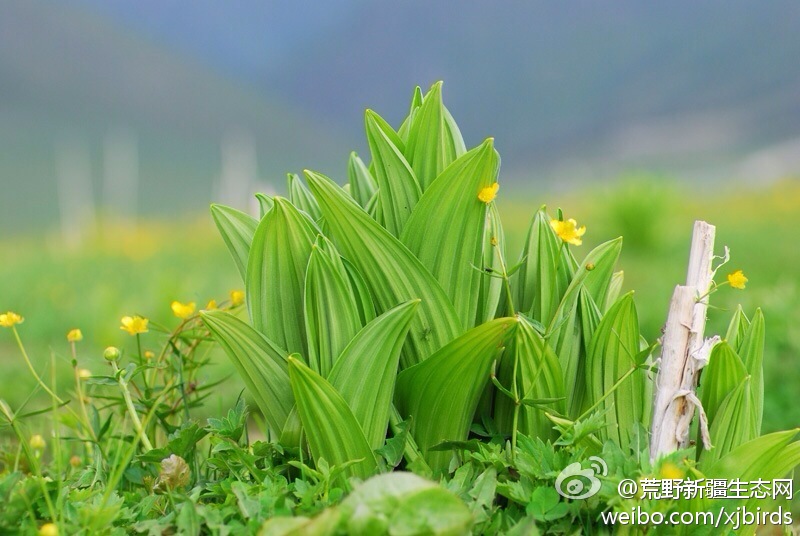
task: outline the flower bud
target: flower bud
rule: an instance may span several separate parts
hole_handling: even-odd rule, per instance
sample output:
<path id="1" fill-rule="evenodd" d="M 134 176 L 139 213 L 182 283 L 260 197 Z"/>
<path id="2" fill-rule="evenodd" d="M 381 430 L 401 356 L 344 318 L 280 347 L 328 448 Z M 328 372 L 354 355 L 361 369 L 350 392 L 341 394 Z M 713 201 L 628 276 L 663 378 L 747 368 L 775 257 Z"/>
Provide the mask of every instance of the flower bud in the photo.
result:
<path id="1" fill-rule="evenodd" d="M 35 450 L 38 451 L 44 450 L 46 446 L 46 442 L 42 436 L 38 434 L 34 434 L 36 435 L 31 436 L 29 443 L 30 447 Z"/>
<path id="2" fill-rule="evenodd" d="M 110 362 L 115 362 L 119 360 L 121 354 L 119 349 L 115 347 L 111 346 L 106 348 L 103 354 L 104 359 Z"/>

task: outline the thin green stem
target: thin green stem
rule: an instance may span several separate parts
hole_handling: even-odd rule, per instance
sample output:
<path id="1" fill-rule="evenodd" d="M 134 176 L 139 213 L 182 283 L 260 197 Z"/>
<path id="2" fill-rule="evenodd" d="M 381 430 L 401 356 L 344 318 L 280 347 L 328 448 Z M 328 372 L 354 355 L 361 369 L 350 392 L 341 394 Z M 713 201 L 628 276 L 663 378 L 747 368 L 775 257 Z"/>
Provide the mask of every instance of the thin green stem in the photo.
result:
<path id="1" fill-rule="evenodd" d="M 139 439 L 146 450 L 149 451 L 153 449 L 152 445 L 143 428 L 134 405 L 129 391 L 127 387 L 128 383 L 120 372 L 119 368 L 114 361 L 112 364 L 126 404 L 127 410 L 130 416 Z"/>
<path id="2" fill-rule="evenodd" d="M 622 376 L 615 383 L 609 390 L 588 409 L 579 416 L 576 420 L 577 421 L 581 420 L 593 411 L 620 386 L 624 381 L 636 371 L 639 367 L 635 366 L 630 369 Z"/>
<path id="3" fill-rule="evenodd" d="M 36 380 L 38 384 L 60 404 L 66 403 L 54 393 L 43 381 L 34 368 L 25 349 L 18 332 L 15 326 L 12 326 L 12 330 L 14 334 L 17 344 L 29 369 L 29 370 Z"/>

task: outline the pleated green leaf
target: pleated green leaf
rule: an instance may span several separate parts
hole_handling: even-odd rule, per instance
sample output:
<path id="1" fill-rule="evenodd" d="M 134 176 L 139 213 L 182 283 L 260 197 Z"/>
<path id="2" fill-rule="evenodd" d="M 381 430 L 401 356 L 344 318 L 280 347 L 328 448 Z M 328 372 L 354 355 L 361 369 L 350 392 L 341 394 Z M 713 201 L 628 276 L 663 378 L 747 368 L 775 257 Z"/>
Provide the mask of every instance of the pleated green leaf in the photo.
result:
<path id="1" fill-rule="evenodd" d="M 709 363 L 705 368 L 701 377 L 701 402 L 710 422 L 713 423 L 716 415 L 723 401 L 735 388 L 741 384 L 747 375 L 747 371 L 741 359 L 726 341 L 722 341 L 714 346 L 709 357 Z"/>
<path id="2" fill-rule="evenodd" d="M 483 244 L 488 205 L 477 198 L 482 188 L 495 184 L 499 167 L 499 157 L 490 138 L 455 161 L 437 178 L 420 199 L 400 236 L 401 241 L 415 254 L 437 279 L 454 305 L 461 324 L 466 327 L 471 326 L 476 316 L 479 298 L 481 294 L 480 280 L 482 276 L 475 268 L 483 263 Z"/>
<path id="3" fill-rule="evenodd" d="M 217 310 L 200 312 L 200 315 L 204 323 L 231 361 L 262 412 L 268 425 L 276 436 L 283 430 L 290 412 L 294 404 L 294 399 L 289 383 L 287 361 L 288 353 L 244 322 L 227 312 Z"/>
<path id="4" fill-rule="evenodd" d="M 484 269 L 479 281 L 480 287 L 478 294 L 478 303 L 475 321 L 471 325 L 479 325 L 495 318 L 500 302 L 503 290 L 503 280 L 498 277 L 488 275 L 485 270 L 490 269 L 494 274 L 502 273 L 502 267 L 505 249 L 505 236 L 496 203 L 489 204 L 482 243 L 482 264 L 478 266 Z"/>
<path id="5" fill-rule="evenodd" d="M 753 317 L 751 323 L 744 336 L 738 351 L 748 373 L 752 378 L 751 387 L 753 398 L 753 410 L 757 418 L 757 431 L 760 433 L 763 416 L 764 396 L 764 386 L 763 363 L 765 344 L 765 323 L 763 313 L 759 307 Z"/>
<path id="6" fill-rule="evenodd" d="M 545 411 L 554 411 L 558 414 L 564 414 L 566 405 L 565 400 L 565 391 L 561 367 L 557 357 L 547 343 L 528 320 L 520 316 L 512 344 L 508 346 L 501 361 L 498 373 L 501 384 L 511 387 L 515 356 L 517 364 L 517 391 L 522 399 L 537 400 L 554 400 L 553 404 L 547 404 L 544 409 L 525 405 L 520 408 L 518 427 L 519 432 L 527 436 L 540 438 L 544 441 L 555 438 L 552 422 L 547 418 Z M 495 399 L 495 418 L 506 433 L 510 432 L 512 425 L 514 402 L 505 394 L 497 391 Z"/>
<path id="7" fill-rule="evenodd" d="M 377 223 L 327 177 L 313 172 L 306 172 L 309 186 L 317 199 L 331 231 L 331 238 L 344 257 L 350 260 L 363 277 L 376 304 L 378 313 L 382 313 L 403 302 L 415 299 L 422 300 L 401 357 L 401 366 L 405 368 L 420 362 L 461 333 L 462 329 L 451 303 L 437 281 L 417 258 L 400 242 Z"/>
<path id="8" fill-rule="evenodd" d="M 355 199 L 358 204 L 366 209 L 370 201 L 377 192 L 377 184 L 369 171 L 367 167 L 355 152 L 351 152 L 348 162 L 348 177 L 350 188 L 350 194 Z"/>
<path id="9" fill-rule="evenodd" d="M 574 259 L 568 248 L 563 245 L 550 226 L 550 219 L 543 206 L 534 216 L 528 231 L 522 254 L 520 267 L 512 279 L 512 283 L 515 290 L 515 305 L 518 310 L 524 312 L 530 317 L 546 325 L 550 323 L 558 305 L 566 290 L 574 274 Z"/>
<path id="10" fill-rule="evenodd" d="M 231 254 L 243 281 L 246 279 L 247 265 L 250 248 L 258 222 L 256 219 L 238 210 L 220 204 L 212 204 L 210 210 L 214 221 L 228 249 Z"/>
<path id="11" fill-rule="evenodd" d="M 513 333 L 513 329 L 517 322 L 516 318 L 501 318 L 471 329 L 442 348 L 426 360 L 401 372 L 397 379 L 395 403 L 402 417 L 412 419 L 412 433 L 423 455 L 435 474 L 442 474 L 447 470 L 451 453 L 447 451 L 432 451 L 432 447 L 444 441 L 460 441 L 466 439 L 477 405 L 489 378 L 491 367 L 506 341 Z"/>
<path id="12" fill-rule="evenodd" d="M 355 266 L 346 259 L 342 259 L 350 283 L 351 291 L 354 297 L 360 319 L 362 325 L 365 325 L 375 318 L 375 307 L 368 287 L 363 277 Z"/>
<path id="13" fill-rule="evenodd" d="M 431 88 L 424 98 L 420 107 L 413 113 L 413 117 L 409 131 L 405 151 L 405 156 L 412 167 L 423 192 L 428 188 L 451 163 L 467 151 L 460 132 L 453 121 L 448 120 L 448 113 L 445 108 L 442 99 L 442 82 L 437 82 Z"/>
<path id="14" fill-rule="evenodd" d="M 345 400 L 328 381 L 294 357 L 288 357 L 290 385 L 295 397 L 298 412 L 314 460 L 324 458 L 329 464 L 340 466 L 349 462 L 362 460 L 347 467 L 344 471 L 346 476 L 353 476 L 364 479 L 377 472 L 377 461 L 356 418 Z"/>
<path id="15" fill-rule="evenodd" d="M 412 169 L 403 154 L 403 142 L 385 121 L 372 111 L 367 109 L 365 120 L 368 144 L 372 155 L 372 163 L 377 186 L 382 220 L 387 230 L 395 236 L 399 236 L 421 195 L 420 187 Z"/>
<path id="16" fill-rule="evenodd" d="M 800 452 L 797 447 L 800 443 L 792 443 L 798 432 L 798 428 L 764 435 L 749 441 L 738 446 L 712 464 L 707 464 L 703 469 L 704 474 L 712 478 L 732 480 L 738 478 L 744 481 L 750 481 L 758 479 L 770 480 L 786 476 L 800 461 Z"/>
<path id="17" fill-rule="evenodd" d="M 248 262 L 246 290 L 247 301 L 253 326 L 281 347 L 292 353 L 296 352 L 307 356 L 307 350 L 303 307 L 304 279 L 311 251 L 317 232 L 307 218 L 284 198 L 275 197 L 273 207 L 264 217 L 256 230 Z"/>
<path id="18" fill-rule="evenodd" d="M 407 144 L 410 129 L 415 115 L 417 111 L 421 106 L 423 102 L 423 95 L 420 87 L 416 86 L 413 93 L 408 115 L 405 118 L 397 132 L 399 137 Z"/>
<path id="19" fill-rule="evenodd" d="M 357 333 L 338 358 L 328 378 L 330 382 L 344 398 L 358 421 L 372 449 L 377 449 L 384 445 L 401 351 L 412 322 L 419 306 L 419 300 L 406 302 L 388 311 L 371 322 Z"/>
<path id="20" fill-rule="evenodd" d="M 746 332 L 750 325 L 750 321 L 745 315 L 741 305 L 738 305 L 729 325 L 725 339 L 730 344 L 734 351 L 738 352 Z"/>
<path id="21" fill-rule="evenodd" d="M 261 218 L 274 206 L 274 202 L 273 197 L 262 193 L 256 193 L 255 196 L 259 203 L 260 217 Z"/>
<path id="22" fill-rule="evenodd" d="M 756 420 L 753 411 L 751 385 L 751 377 L 747 376 L 736 388 L 725 397 L 720 405 L 712 422 L 709 432 L 713 448 L 701 451 L 700 462 L 706 466 L 712 465 L 735 448 L 757 437 Z"/>
<path id="23" fill-rule="evenodd" d="M 318 221 L 322 215 L 316 200 L 297 174 L 289 173 L 287 176 L 287 184 L 288 198 L 294 206 L 308 214 L 314 221 Z"/>
<path id="24" fill-rule="evenodd" d="M 603 308 L 603 311 L 607 311 L 618 299 L 622 289 L 624 281 L 624 271 L 613 272 Z"/>
<path id="25" fill-rule="evenodd" d="M 357 306 L 351 290 L 349 278 L 337 252 L 326 252 L 316 244 L 312 249 L 305 278 L 304 309 L 305 326 L 307 341 L 309 366 L 323 377 L 327 377 L 336 359 L 362 326 Z"/>
<path id="26" fill-rule="evenodd" d="M 604 439 L 611 439 L 625 451 L 634 439 L 636 426 L 640 424 L 647 427 L 649 423 L 643 421 L 647 412 L 644 406 L 653 402 L 645 399 L 644 372 L 639 368 L 618 385 L 620 381 L 636 364 L 640 339 L 637 313 L 632 293 L 628 293 L 618 300 L 605 315 L 596 329 L 590 345 L 586 363 L 588 395 L 588 403 L 592 405 L 599 402 L 598 411 L 606 411 L 605 415 L 608 426 L 599 432 Z M 613 393 L 600 402 L 603 397 L 613 391 Z M 641 450 L 641 445 L 636 445 L 637 451 Z"/>

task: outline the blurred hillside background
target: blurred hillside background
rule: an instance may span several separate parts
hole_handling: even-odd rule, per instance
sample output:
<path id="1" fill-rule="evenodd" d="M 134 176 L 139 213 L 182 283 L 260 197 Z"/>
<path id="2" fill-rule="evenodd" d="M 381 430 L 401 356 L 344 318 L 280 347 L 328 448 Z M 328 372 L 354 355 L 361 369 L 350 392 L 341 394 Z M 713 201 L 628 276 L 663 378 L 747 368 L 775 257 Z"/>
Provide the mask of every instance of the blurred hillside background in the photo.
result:
<path id="1" fill-rule="evenodd" d="M 795 1 L 619 2 L 371 2 L 364 0 L 329 2 L 106 0 L 10 0 L 0 3 L 0 310 L 19 310 L 27 319 L 22 329 L 36 361 L 44 366 L 52 350 L 68 368 L 63 335 L 71 326 L 84 328 L 87 360 L 107 344 L 123 344 L 117 318 L 136 312 L 170 323 L 169 301 L 221 299 L 240 282 L 207 216 L 211 200 L 249 209 L 254 191 L 283 192 L 285 173 L 312 167 L 343 182 L 350 149 L 368 157 L 363 131 L 363 110 L 369 106 L 397 126 L 407 109 L 413 87 L 444 79 L 445 100 L 470 147 L 491 134 L 503 158 L 500 199 L 514 259 L 529 219 L 538 205 L 560 206 L 590 228 L 578 257 L 603 240 L 624 234 L 626 287 L 636 289 L 641 317 L 650 339 L 657 337 L 673 285 L 683 280 L 692 221 L 699 217 L 719 225 L 718 244 L 732 246 L 734 268 L 743 268 L 751 279 L 746 293 L 725 289 L 716 295 L 710 326 L 721 331 L 738 302 L 751 314 L 758 304 L 765 308 L 769 341 L 767 428 L 800 425 L 800 411 L 794 403 L 800 382 L 799 252 L 792 231 L 800 221 L 800 68 L 800 7 Z M 0 397 L 19 403 L 34 385 L 21 367 L 11 338 L 0 333 L 0 364 L 10 365 L 0 385 Z M 234 397 L 240 387 L 232 378 L 230 391 Z"/>

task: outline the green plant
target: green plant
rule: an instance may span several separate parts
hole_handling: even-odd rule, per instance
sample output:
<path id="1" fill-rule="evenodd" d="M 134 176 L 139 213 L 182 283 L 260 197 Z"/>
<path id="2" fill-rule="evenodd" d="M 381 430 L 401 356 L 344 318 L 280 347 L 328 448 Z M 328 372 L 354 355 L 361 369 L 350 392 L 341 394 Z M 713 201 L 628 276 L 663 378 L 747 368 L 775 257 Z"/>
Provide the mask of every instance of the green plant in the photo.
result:
<path id="1" fill-rule="evenodd" d="M 351 464 L 344 475 L 362 478 L 383 470 L 376 452 L 385 440 L 404 439 L 407 468 L 438 477 L 451 475 L 475 430 L 510 439 L 508 464 L 514 465 L 520 436 L 580 447 L 581 453 L 599 452 L 610 443 L 621 453 L 642 453 L 647 447 L 655 367 L 652 344 L 641 337 L 633 293 L 620 296 L 623 274 L 614 271 L 622 245 L 621 237 L 599 245 L 579 263 L 569 244 L 580 245 L 583 229 L 560 213 L 552 219 L 543 207 L 535 213 L 521 256 L 513 266 L 507 261 L 502 226 L 494 201 L 500 161 L 491 138 L 467 151 L 457 127 L 442 101 L 440 83 L 424 95 L 416 89 L 409 114 L 397 131 L 370 110 L 364 121 L 373 162 L 368 166 L 351 154 L 348 185 L 342 188 L 321 173 L 305 170 L 306 187 L 297 176 L 289 175 L 289 198 L 270 198 L 260 223 L 226 207 L 212 206 L 218 227 L 245 279 L 252 328 L 226 313 L 203 313 L 203 319 L 237 365 L 270 425 L 270 434 L 287 447 L 308 449 L 314 459 Z M 744 444 L 758 440 L 763 404 L 763 318 L 758 312 L 752 324 L 739 311 L 731 326 L 727 342 L 716 347 L 701 387 L 715 449 L 697 452 L 698 470 L 715 476 L 724 460 L 738 460 Z M 369 346 L 390 346 L 393 352 L 361 350 L 362 366 L 341 365 L 356 360 L 353 348 L 376 323 L 400 310 L 408 311 L 404 330 L 379 330 Z M 766 475 L 787 472 L 796 464 L 797 443 L 785 444 L 782 462 L 763 468 Z M 347 376 L 335 373 L 347 366 Z"/>

